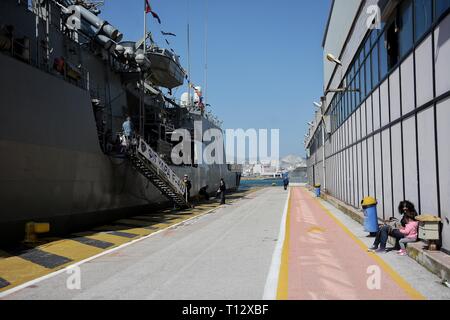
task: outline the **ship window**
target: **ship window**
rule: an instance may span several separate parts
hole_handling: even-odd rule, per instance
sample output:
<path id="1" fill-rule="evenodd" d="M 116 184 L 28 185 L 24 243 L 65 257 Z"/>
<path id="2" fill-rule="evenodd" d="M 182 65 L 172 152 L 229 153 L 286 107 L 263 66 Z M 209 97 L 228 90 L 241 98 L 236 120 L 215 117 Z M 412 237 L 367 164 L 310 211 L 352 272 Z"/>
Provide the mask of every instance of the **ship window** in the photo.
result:
<path id="1" fill-rule="evenodd" d="M 428 30 L 432 23 L 432 0 L 415 0 L 415 40 L 420 39 L 423 34 Z"/>
<path id="2" fill-rule="evenodd" d="M 444 12 L 450 8 L 450 0 L 435 0 L 435 15 L 436 19 L 440 17 Z"/>
<path id="3" fill-rule="evenodd" d="M 412 1 L 404 1 L 400 6 L 398 23 L 399 33 L 399 47 L 400 57 L 404 57 L 413 46 L 413 24 L 412 5 Z"/>

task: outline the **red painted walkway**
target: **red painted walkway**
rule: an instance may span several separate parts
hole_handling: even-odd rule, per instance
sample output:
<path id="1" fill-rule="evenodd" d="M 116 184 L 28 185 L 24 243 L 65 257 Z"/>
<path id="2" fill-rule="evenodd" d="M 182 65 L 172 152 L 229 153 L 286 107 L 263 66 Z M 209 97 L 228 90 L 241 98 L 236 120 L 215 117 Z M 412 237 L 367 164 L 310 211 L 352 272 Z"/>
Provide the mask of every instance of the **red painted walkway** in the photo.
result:
<path id="1" fill-rule="evenodd" d="M 323 299 L 332 300 L 375 300 L 379 299 L 386 300 L 421 299 L 421 295 L 407 283 L 376 254 L 367 252 L 367 248 L 315 198 L 305 188 L 291 188 L 290 208 L 287 219 L 287 226 L 278 292 L 278 297 L 282 299 L 305 300 L 319 300 Z M 378 269 L 380 289 L 376 289 L 377 280 L 373 276 L 373 271 Z M 368 289 L 368 280 L 372 288 Z"/>

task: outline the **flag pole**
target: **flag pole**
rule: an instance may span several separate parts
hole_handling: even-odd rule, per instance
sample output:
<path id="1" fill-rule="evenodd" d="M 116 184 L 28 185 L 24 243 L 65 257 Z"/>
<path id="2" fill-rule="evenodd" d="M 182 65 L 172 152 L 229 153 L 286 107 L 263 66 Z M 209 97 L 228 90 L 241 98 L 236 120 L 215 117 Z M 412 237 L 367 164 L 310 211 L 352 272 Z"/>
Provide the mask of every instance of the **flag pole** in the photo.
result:
<path id="1" fill-rule="evenodd" d="M 147 0 L 144 0 L 144 46 L 143 50 L 144 52 L 144 56 L 146 53 L 146 49 L 147 31 Z"/>

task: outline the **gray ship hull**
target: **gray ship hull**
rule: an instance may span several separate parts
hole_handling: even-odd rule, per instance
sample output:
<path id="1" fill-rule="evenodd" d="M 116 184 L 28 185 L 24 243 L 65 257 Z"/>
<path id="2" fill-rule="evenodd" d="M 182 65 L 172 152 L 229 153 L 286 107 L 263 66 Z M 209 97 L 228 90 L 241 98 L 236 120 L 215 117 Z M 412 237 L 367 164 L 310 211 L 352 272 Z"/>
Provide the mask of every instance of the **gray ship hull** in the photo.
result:
<path id="1" fill-rule="evenodd" d="M 103 153 L 99 145 L 89 92 L 13 58 L 0 54 L 0 121 L 0 191 L 1 197 L 0 242 L 15 240 L 23 238 L 25 222 L 40 221 L 50 222 L 54 234 L 70 232 L 100 223 L 104 223 L 140 210 L 153 210 L 158 207 L 170 205 L 167 199 L 146 179 L 132 168 L 126 159 L 111 158 Z M 236 188 L 239 183 L 234 172 L 229 171 L 228 165 L 215 165 L 196 168 L 190 167 L 172 167 L 178 176 L 189 175 L 193 184 L 192 195 L 196 195 L 200 187 L 210 185 L 210 191 L 217 190 L 220 178 L 224 178 L 229 188 Z"/>

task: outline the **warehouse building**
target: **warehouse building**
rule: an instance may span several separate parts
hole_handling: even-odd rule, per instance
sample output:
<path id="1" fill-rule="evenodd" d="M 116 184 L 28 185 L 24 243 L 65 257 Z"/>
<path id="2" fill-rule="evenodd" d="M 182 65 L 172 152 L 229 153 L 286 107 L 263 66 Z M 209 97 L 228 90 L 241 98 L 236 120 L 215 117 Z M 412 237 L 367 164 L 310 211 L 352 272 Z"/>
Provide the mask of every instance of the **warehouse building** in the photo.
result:
<path id="1" fill-rule="evenodd" d="M 305 143 L 308 157 L 309 185 L 320 184 L 331 195 L 356 208 L 360 207 L 360 201 L 366 196 L 374 196 L 378 201 L 378 214 L 380 218 L 398 217 L 397 204 L 405 199 L 415 203 L 418 213 L 438 215 L 442 220 L 442 249 L 450 253 L 450 13 L 450 0 L 334 0 L 332 6 L 323 42 L 324 54 L 324 94 L 321 107 L 316 114 Z"/>

